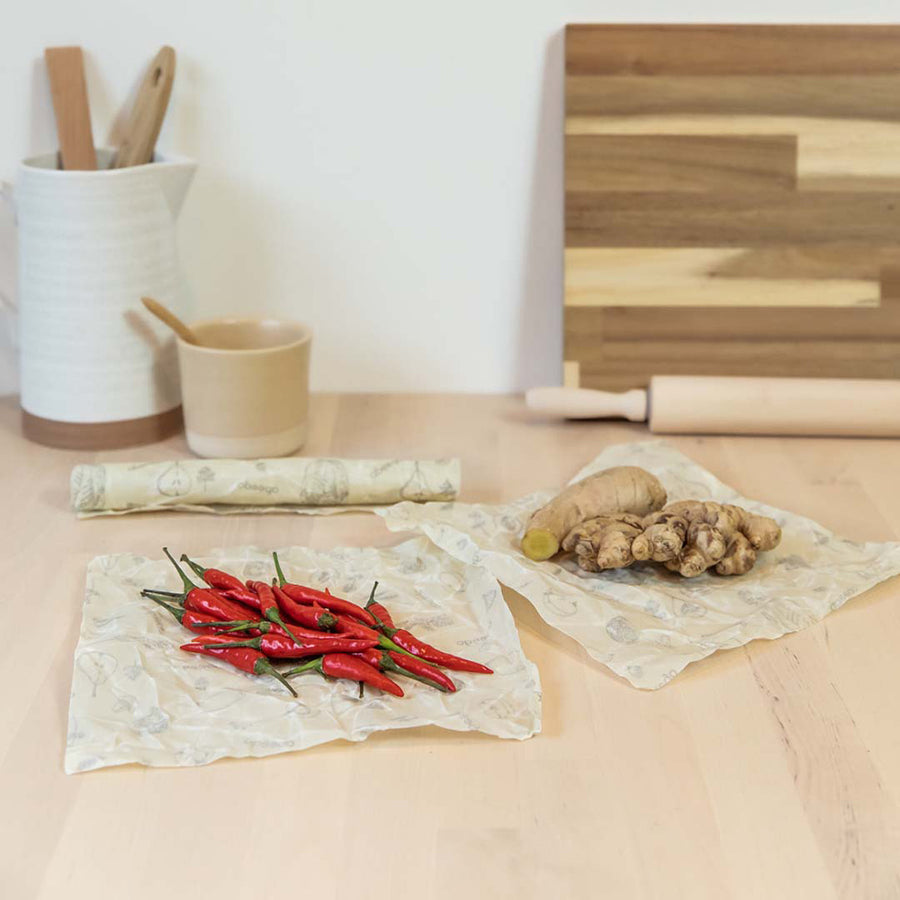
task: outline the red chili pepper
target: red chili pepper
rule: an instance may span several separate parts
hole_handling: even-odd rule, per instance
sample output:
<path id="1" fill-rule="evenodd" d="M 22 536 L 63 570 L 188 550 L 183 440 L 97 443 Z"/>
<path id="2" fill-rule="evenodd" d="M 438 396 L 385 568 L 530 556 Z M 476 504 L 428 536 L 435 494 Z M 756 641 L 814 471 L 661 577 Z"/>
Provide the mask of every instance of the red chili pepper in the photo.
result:
<path id="1" fill-rule="evenodd" d="M 268 633 L 285 636 L 292 636 L 300 640 L 319 640 L 325 642 L 345 640 L 352 636 L 305 628 L 287 622 L 287 631 L 275 623 L 265 620 L 235 620 L 233 621 L 216 621 L 215 624 L 224 628 L 223 633 L 230 633 L 240 631 L 247 631 L 256 636 Z"/>
<path id="2" fill-rule="evenodd" d="M 494 674 L 491 669 L 479 663 L 446 653 L 418 639 L 408 631 L 403 629 L 388 629 L 387 634 L 394 643 L 411 655 L 448 669 L 486 674 Z"/>
<path id="3" fill-rule="evenodd" d="M 388 626 L 382 621 L 380 625 L 381 630 L 386 637 L 395 646 L 384 648 L 391 650 L 399 649 L 410 655 L 453 670 L 466 671 L 485 674 L 493 674 L 492 670 L 482 664 L 446 653 L 420 640 L 413 635 L 409 631 Z M 379 583 L 375 582 L 370 597 L 370 603 L 374 598 L 374 593 Z"/>
<path id="4" fill-rule="evenodd" d="M 265 618 L 279 625 L 288 633 L 287 629 L 278 606 L 272 589 L 266 583 L 255 581 L 251 581 L 246 585 L 256 593 L 260 601 L 260 611 Z M 298 640 L 292 636 L 292 640 L 299 644 Z"/>
<path id="5" fill-rule="evenodd" d="M 282 673 L 286 678 L 309 671 L 317 671 L 330 677 L 363 682 L 399 697 L 405 696 L 402 688 L 375 668 L 363 660 L 343 653 L 328 653 L 319 659 L 310 661 L 300 666 Z"/>
<path id="6" fill-rule="evenodd" d="M 258 610 L 261 605 L 259 596 L 244 585 L 239 589 L 230 589 L 222 592 L 227 597 L 239 601 Z"/>
<path id="7" fill-rule="evenodd" d="M 235 648 L 210 646 L 199 643 L 189 643 L 181 646 L 181 649 L 188 652 L 199 653 L 213 657 L 223 659 L 242 671 L 257 675 L 270 675 L 284 684 L 293 696 L 297 696 L 296 692 L 281 673 L 276 670 L 262 653 L 257 650 L 246 647 Z"/>
<path id="8" fill-rule="evenodd" d="M 341 634 L 350 635 L 356 637 L 378 640 L 381 636 L 378 631 L 363 624 L 351 617 L 339 613 L 336 617 L 336 632 Z"/>
<path id="9" fill-rule="evenodd" d="M 337 615 L 337 634 L 362 639 L 376 640 L 378 647 L 389 652 L 395 652 L 415 658 L 419 658 L 408 652 L 385 633 L 367 627 L 347 616 Z"/>
<path id="10" fill-rule="evenodd" d="M 154 599 L 165 597 L 170 599 L 177 598 L 183 607 L 194 612 L 202 613 L 223 621 L 228 620 L 245 620 L 254 617 L 254 612 L 241 604 L 223 597 L 213 589 L 190 586 L 181 594 L 175 594 L 148 589 L 142 590 L 142 595 Z"/>
<path id="11" fill-rule="evenodd" d="M 298 584 L 287 582 L 282 571 L 278 557 L 277 552 L 273 552 L 273 556 L 279 585 L 286 595 L 298 603 L 305 605 L 318 604 L 331 612 L 352 616 L 367 625 L 374 627 L 375 621 L 372 615 L 364 608 L 350 601 L 334 596 L 328 590 L 322 591 Z"/>
<path id="12" fill-rule="evenodd" d="M 423 660 L 405 653 L 399 653 L 395 651 L 386 651 L 394 665 L 405 674 L 427 683 L 434 683 L 438 688 L 451 693 L 456 692 L 457 687 L 450 677 L 443 672 Z"/>
<path id="13" fill-rule="evenodd" d="M 326 610 L 312 606 L 306 606 L 298 603 L 290 597 L 278 586 L 273 584 L 271 590 L 283 615 L 306 627 L 324 630 L 331 630 L 337 623 L 337 618 Z"/>
<path id="14" fill-rule="evenodd" d="M 224 630 L 227 624 L 209 615 L 192 611 L 179 606 L 173 606 L 158 598 L 151 597 L 154 601 L 172 614 L 180 624 L 191 630 L 201 634 L 215 633 Z"/>
<path id="15" fill-rule="evenodd" d="M 375 627 L 380 628 L 394 628 L 395 624 L 390 613 L 384 605 L 375 601 L 374 596 L 379 583 L 375 581 L 365 608 L 372 615 L 375 620 Z"/>
<path id="16" fill-rule="evenodd" d="M 374 648 L 354 654 L 381 671 L 395 672 L 414 679 L 445 692 L 454 692 L 458 689 L 451 679 L 444 673 L 420 659 L 403 654 Z"/>
<path id="17" fill-rule="evenodd" d="M 328 653 L 358 653 L 374 646 L 370 641 L 348 639 L 340 640 L 304 640 L 298 644 L 295 640 L 284 634 L 271 633 L 236 642 L 233 635 L 215 634 L 195 638 L 193 643 L 199 643 L 233 647 L 250 647 L 260 651 L 270 658 L 287 659 L 321 655 Z"/>
<path id="18" fill-rule="evenodd" d="M 214 568 L 205 568 L 190 559 L 185 553 L 179 559 L 188 564 L 195 574 L 202 579 L 211 587 L 226 591 L 233 590 L 246 591 L 244 584 L 240 579 L 222 570 Z"/>
<path id="19" fill-rule="evenodd" d="M 260 601 L 258 596 L 250 590 L 235 576 L 222 570 L 214 568 L 205 568 L 192 560 L 186 554 L 182 554 L 181 561 L 186 562 L 196 574 L 200 577 L 212 588 L 217 590 L 224 598 L 238 601 L 256 610 L 260 610 Z"/>

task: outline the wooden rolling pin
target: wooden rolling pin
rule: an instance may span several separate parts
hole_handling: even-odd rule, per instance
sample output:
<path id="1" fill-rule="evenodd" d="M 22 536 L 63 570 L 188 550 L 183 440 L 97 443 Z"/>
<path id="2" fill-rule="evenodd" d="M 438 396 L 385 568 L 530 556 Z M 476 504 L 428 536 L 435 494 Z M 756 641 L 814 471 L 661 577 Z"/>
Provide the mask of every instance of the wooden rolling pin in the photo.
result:
<path id="1" fill-rule="evenodd" d="M 651 431 L 659 433 L 812 435 L 900 437 L 900 381 L 872 380 L 686 376 L 653 376 L 648 390 L 636 389 L 617 394 L 594 390 L 556 387 L 535 388 L 526 393 L 526 403 L 532 410 L 569 419 L 623 418 L 633 421 L 648 421 Z"/>

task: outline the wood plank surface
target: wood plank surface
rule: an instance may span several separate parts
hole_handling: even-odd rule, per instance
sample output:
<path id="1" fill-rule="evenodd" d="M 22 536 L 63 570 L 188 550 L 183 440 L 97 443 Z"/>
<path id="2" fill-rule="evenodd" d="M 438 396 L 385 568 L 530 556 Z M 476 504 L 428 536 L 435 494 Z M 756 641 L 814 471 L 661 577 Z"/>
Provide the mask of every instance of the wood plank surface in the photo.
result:
<path id="1" fill-rule="evenodd" d="M 737 116 L 723 113 L 718 115 L 694 115 L 573 116 L 566 119 L 566 135 L 751 135 L 795 135 L 798 141 L 797 158 L 798 189 L 802 190 L 805 179 L 831 177 L 871 179 L 900 178 L 900 127 L 899 123 L 858 119 L 849 122 L 828 118 L 792 117 L 755 115 Z"/>
<path id="2" fill-rule="evenodd" d="M 690 341 L 689 327 L 731 349 L 706 355 L 701 372 L 744 373 L 767 340 L 766 363 L 786 375 L 847 374 L 857 377 L 885 377 L 884 345 L 897 338 L 890 315 L 869 316 L 868 311 L 898 289 L 885 272 L 897 266 L 900 247 L 900 26 L 652 25 L 572 25 L 566 31 L 565 323 L 568 363 L 579 363 L 579 384 L 600 387 L 624 378 L 618 355 L 601 347 L 615 321 L 606 312 L 619 307 L 652 307 L 650 327 L 660 367 L 700 365 L 678 341 Z M 831 352 L 830 341 L 853 343 L 829 359 L 815 357 L 816 352 Z M 652 359 L 645 350 L 634 371 L 653 371 Z M 867 355 L 861 345 L 869 339 L 883 346 Z M 802 354 L 789 352 L 793 341 L 805 342 Z M 673 326 L 664 336 L 661 322 Z"/>
<path id="3" fill-rule="evenodd" d="M 900 378 L 900 361 L 896 340 L 746 340 L 658 340 L 612 341 L 605 339 L 597 347 L 581 334 L 564 340 L 564 358 L 579 360 L 580 386 L 605 390 L 621 390 L 646 386 L 653 375 L 669 374 L 698 375 L 795 377 L 801 371 L 805 377 L 839 378 L 876 378 Z"/>
<path id="4" fill-rule="evenodd" d="M 900 191 L 890 193 L 810 192 L 713 192 L 692 194 L 689 201 L 676 192 L 595 192 L 573 191 L 566 193 L 566 247 L 744 247 L 838 243 L 879 244 L 900 243 Z"/>
<path id="5" fill-rule="evenodd" d="M 0 895 L 11 900 L 185 900 L 208 896 L 250 900 L 271 887 L 300 884 L 303 897 L 379 900 L 535 900 L 539 898 L 872 900 L 900 896 L 900 721 L 893 687 L 900 677 L 900 584 L 884 583 L 805 631 L 714 655 L 692 666 L 660 692 L 637 691 L 591 660 L 575 642 L 547 626 L 518 594 L 505 591 L 527 655 L 541 670 L 544 717 L 542 734 L 524 743 L 428 728 L 374 734 L 363 744 L 336 743 L 262 759 L 222 760 L 206 767 L 157 769 L 128 766 L 66 777 L 62 770 L 73 652 L 78 636 L 86 563 L 96 554 L 130 552 L 157 557 L 164 541 L 204 550 L 237 545 L 386 546 L 402 541 L 373 516 L 207 515 L 168 512 L 78 522 L 67 508 L 70 466 L 95 460 L 156 460 L 189 456 L 182 436 L 141 448 L 94 455 L 25 444 L 18 432 L 19 410 L 8 398 L 0 402 L 0 489 L 5 505 L 4 551 L 0 558 L 7 612 L 18 622 L 24 608 L 41 623 L 40 640 L 7 640 L 0 663 L 4 693 L 0 711 Z M 610 443 L 653 437 L 641 425 L 607 422 L 558 423 L 526 417 L 520 396 L 313 396 L 308 454 L 342 456 L 462 456 L 465 501 L 495 503 L 562 483 Z M 675 437 L 672 444 L 744 494 L 812 518 L 857 541 L 900 539 L 900 440 Z"/>
<path id="6" fill-rule="evenodd" d="M 749 136 L 689 135 L 571 135 L 566 142 L 565 165 L 565 188 L 567 192 L 602 192 L 611 191 L 634 192 L 669 192 L 726 190 L 793 190 L 796 186 L 797 158 L 797 139 L 792 135 Z"/>
<path id="7" fill-rule="evenodd" d="M 842 307 L 865 308 L 877 306 L 881 295 L 880 270 L 873 268 L 867 277 L 826 277 L 818 270 L 807 277 L 767 267 L 770 259 L 766 254 L 748 258 L 752 251 L 715 248 L 624 248 L 570 247 L 565 251 L 566 307 L 590 306 L 719 307 Z M 781 263 L 786 267 L 794 261 L 789 257 Z M 812 269 L 818 260 L 812 259 L 809 264 Z"/>
<path id="8" fill-rule="evenodd" d="M 881 121 L 900 122 L 900 74 L 882 75 L 734 75 L 711 78 L 704 76 L 567 76 L 565 83 L 567 117 L 670 116 L 727 115 Z"/>
<path id="9" fill-rule="evenodd" d="M 854 308 L 838 307 L 817 310 L 812 317 L 806 307 L 705 307 L 701 306 L 661 307 L 620 306 L 567 308 L 565 334 L 567 345 L 576 355 L 569 357 L 590 359 L 603 341 L 722 341 L 722 334 L 737 336 L 743 341 L 784 341 L 786 335 L 803 335 L 793 341 L 852 341 L 856 342 L 900 340 L 900 292 L 895 292 L 878 305 L 861 311 Z"/>
<path id="10" fill-rule="evenodd" d="M 695 75 L 712 76 L 735 75 L 819 75 L 900 73 L 900 26 L 807 25 L 687 25 L 572 24 L 566 27 L 566 75 Z"/>

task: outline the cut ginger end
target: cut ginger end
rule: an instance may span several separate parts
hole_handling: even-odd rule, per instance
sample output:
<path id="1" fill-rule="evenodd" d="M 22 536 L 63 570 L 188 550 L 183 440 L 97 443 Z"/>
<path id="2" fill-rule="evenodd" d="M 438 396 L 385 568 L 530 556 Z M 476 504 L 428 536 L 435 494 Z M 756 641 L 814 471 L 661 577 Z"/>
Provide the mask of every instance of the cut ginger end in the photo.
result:
<path id="1" fill-rule="evenodd" d="M 525 533 L 521 543 L 522 549 L 525 555 L 532 560 L 539 561 L 549 559 L 559 551 L 559 542 L 556 536 L 547 529 L 532 529 Z"/>

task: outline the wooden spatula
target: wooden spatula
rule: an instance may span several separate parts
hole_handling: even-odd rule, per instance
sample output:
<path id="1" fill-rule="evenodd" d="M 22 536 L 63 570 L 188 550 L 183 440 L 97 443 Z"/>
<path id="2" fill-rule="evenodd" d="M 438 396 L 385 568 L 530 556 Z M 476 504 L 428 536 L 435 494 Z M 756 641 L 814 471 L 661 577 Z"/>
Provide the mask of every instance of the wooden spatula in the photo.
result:
<path id="1" fill-rule="evenodd" d="M 60 160 L 62 169 L 94 170 L 98 167 L 92 135 L 89 105 L 84 74 L 83 55 L 80 46 L 46 48 L 44 54 L 48 72 L 60 148 Z"/>
<path id="2" fill-rule="evenodd" d="M 129 118 L 120 147 L 111 168 L 119 168 L 144 164 L 152 160 L 155 146 L 169 102 L 175 70 L 175 50 L 165 45 L 154 59 L 141 85 Z"/>

